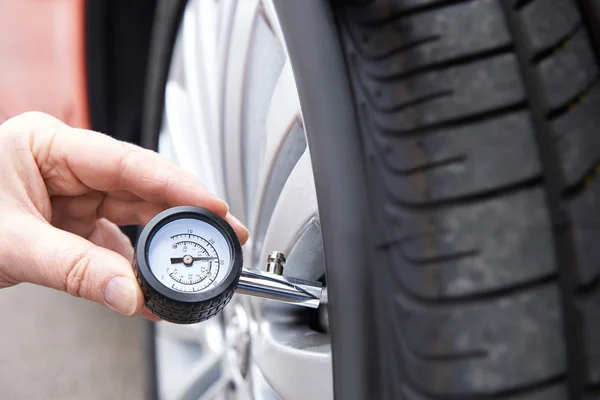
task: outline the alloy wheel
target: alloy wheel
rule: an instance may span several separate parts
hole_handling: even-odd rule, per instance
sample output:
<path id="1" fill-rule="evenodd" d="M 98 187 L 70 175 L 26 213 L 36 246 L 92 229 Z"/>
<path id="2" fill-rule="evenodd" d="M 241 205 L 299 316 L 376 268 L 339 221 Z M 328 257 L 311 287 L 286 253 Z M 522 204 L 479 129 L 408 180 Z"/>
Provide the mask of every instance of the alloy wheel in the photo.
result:
<path id="1" fill-rule="evenodd" d="M 250 228 L 251 238 L 244 248 L 244 266 L 261 268 L 267 254 L 275 249 L 288 256 L 284 274 L 305 279 L 324 279 L 324 259 L 313 174 L 294 77 L 276 12 L 271 0 L 216 1 L 190 0 L 185 8 L 174 50 L 166 87 L 163 125 L 159 139 L 159 152 L 191 171 L 212 191 L 227 200 L 233 213 Z M 198 325 L 180 326 L 164 323 L 157 323 L 156 338 L 159 390 L 163 399 L 230 398 L 281 398 L 285 399 L 332 398 L 331 346 L 327 328 L 327 316 L 324 310 L 314 311 L 236 295 L 233 300 L 218 317 Z"/>

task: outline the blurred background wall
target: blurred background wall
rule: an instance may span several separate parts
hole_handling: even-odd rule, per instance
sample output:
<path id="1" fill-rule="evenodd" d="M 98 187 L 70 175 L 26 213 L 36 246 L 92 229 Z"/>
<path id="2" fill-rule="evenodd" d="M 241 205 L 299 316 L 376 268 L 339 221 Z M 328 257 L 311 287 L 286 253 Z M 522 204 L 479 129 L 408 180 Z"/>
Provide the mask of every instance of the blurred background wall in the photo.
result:
<path id="1" fill-rule="evenodd" d="M 72 125 L 83 127 L 89 127 L 87 101 L 84 50 L 84 0 L 0 0 L 0 109 L 3 119 L 33 109 L 49 113 Z"/>
<path id="2" fill-rule="evenodd" d="M 44 111 L 74 126 L 98 130 L 120 139 L 138 143 L 140 134 L 140 124 L 148 49 L 156 2 L 152 0 L 0 0 L 0 121 L 29 110 Z M 102 307 L 52 290 L 26 285 L 0 290 L 0 399 L 144 399 L 153 397 L 152 356 L 148 345 L 149 325 L 141 318 L 123 318 Z M 131 227 L 126 232 L 134 239 L 136 229 Z"/>

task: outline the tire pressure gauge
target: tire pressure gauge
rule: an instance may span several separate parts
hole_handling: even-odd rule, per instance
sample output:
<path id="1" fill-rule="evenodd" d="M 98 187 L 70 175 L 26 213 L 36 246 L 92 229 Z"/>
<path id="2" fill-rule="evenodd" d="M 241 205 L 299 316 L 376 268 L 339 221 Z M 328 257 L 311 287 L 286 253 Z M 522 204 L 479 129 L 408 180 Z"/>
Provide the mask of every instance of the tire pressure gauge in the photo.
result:
<path id="1" fill-rule="evenodd" d="M 223 218 L 208 210 L 188 206 L 171 208 L 155 216 L 143 229 L 137 242 L 133 265 L 136 276 L 142 290 L 147 308 L 166 321 L 182 324 L 197 323 L 213 317 L 227 305 L 236 290 L 241 293 L 272 299 L 314 308 L 318 307 L 321 296 L 321 284 L 282 276 L 285 258 L 281 253 L 273 252 L 267 261 L 267 271 L 242 268 L 243 258 L 241 245 L 233 229 Z"/>
<path id="2" fill-rule="evenodd" d="M 134 269 L 145 298 L 146 306 L 154 313 L 165 320 L 178 323 L 195 323 L 208 319 L 220 311 L 230 300 L 237 285 L 242 269 L 242 249 L 236 234 L 226 221 L 210 211 L 194 207 L 175 207 L 160 213 L 145 226 L 138 240 L 134 263 Z"/>

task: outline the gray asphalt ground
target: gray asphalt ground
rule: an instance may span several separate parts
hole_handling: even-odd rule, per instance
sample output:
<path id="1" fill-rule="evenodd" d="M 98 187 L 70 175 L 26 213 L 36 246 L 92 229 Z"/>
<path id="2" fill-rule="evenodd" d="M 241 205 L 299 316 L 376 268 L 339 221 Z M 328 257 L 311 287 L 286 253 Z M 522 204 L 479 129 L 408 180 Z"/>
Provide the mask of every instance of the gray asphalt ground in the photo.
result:
<path id="1" fill-rule="evenodd" d="M 20 285 L 16 287 L 0 290 L 0 400 L 43 399 L 53 400 L 140 399 L 146 399 L 147 362 L 144 351 L 143 331 L 145 324 L 141 318 L 126 318 L 102 307 L 53 290 L 27 285 Z"/>

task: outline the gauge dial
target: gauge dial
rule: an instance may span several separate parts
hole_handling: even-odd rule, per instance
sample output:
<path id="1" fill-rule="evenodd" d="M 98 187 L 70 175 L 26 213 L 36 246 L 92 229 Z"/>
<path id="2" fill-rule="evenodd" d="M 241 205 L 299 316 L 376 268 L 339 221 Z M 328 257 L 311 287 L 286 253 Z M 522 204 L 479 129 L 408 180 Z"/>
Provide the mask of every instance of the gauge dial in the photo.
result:
<path id="1" fill-rule="evenodd" d="M 216 315 L 229 303 L 237 286 L 243 266 L 243 256 L 240 242 L 233 228 L 220 216 L 208 210 L 190 206 L 179 206 L 163 211 L 150 220 L 143 228 L 137 242 L 133 265 L 134 271 L 144 297 L 144 303 L 151 312 L 167 321 L 182 324 L 198 323 Z"/>
<path id="2" fill-rule="evenodd" d="M 231 250 L 227 241 L 220 231 L 212 225 L 202 220 L 191 218 L 182 218 L 167 223 L 158 230 L 151 239 L 148 248 L 147 258 L 149 267 L 156 279 L 165 286 L 182 293 L 198 293 L 218 286 L 228 275 L 231 269 Z"/>

